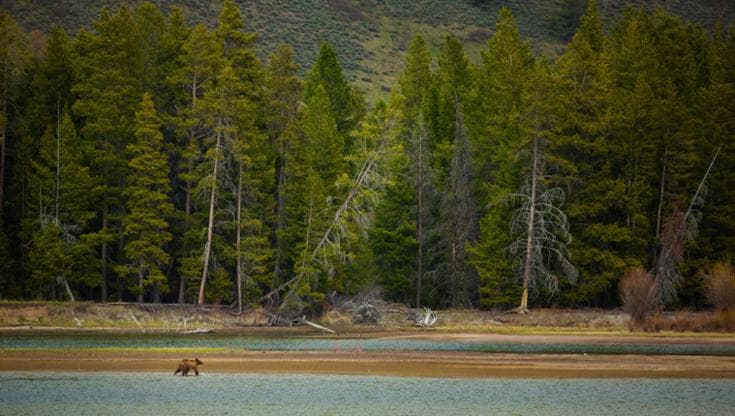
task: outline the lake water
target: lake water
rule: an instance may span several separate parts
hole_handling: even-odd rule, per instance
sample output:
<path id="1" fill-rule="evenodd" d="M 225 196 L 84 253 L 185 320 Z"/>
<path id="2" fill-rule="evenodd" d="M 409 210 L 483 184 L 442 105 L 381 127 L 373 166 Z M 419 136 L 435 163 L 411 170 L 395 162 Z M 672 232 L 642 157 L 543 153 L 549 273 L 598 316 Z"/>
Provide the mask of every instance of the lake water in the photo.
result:
<path id="1" fill-rule="evenodd" d="M 735 380 L 644 379 L 446 379 L 355 376 L 224 374 L 204 374 L 198 377 L 174 377 L 169 374 L 91 373 L 3 373 L 0 379 L 0 415 L 174 415 L 375 415 L 449 416 L 454 415 L 618 415 L 732 415 L 735 408 Z"/>
<path id="2" fill-rule="evenodd" d="M 218 348 L 234 350 L 275 351 L 323 351 L 357 349 L 365 351 L 469 351 L 497 353 L 632 354 L 658 355 L 662 354 L 735 356 L 735 343 L 692 343 L 658 344 L 653 340 L 649 343 L 604 342 L 583 344 L 565 343 L 489 342 L 454 342 L 408 339 L 349 339 L 294 337 L 261 337 L 221 334 L 207 335 L 191 335 L 171 334 L 167 335 L 105 334 L 66 334 L 44 335 L 5 335 L 0 338 L 0 349 L 63 349 L 94 348 Z"/>

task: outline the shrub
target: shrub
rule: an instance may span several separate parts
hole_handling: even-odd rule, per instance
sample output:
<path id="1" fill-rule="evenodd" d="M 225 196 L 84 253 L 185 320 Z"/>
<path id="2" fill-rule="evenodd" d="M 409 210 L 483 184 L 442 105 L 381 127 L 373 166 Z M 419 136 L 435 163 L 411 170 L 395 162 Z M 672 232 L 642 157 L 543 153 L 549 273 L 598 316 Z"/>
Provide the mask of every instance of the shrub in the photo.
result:
<path id="1" fill-rule="evenodd" d="M 667 315 L 661 314 L 644 319 L 639 325 L 639 328 L 647 332 L 669 331 L 686 332 L 731 332 L 735 331 L 735 310 L 725 311 L 701 313 L 691 313 L 681 312 Z"/>
<path id="2" fill-rule="evenodd" d="M 381 319 L 381 315 L 379 311 L 372 304 L 368 303 L 361 303 L 358 307 L 354 309 L 353 314 L 352 320 L 354 324 L 363 325 L 367 325 L 374 326 L 379 324 Z"/>
<path id="3" fill-rule="evenodd" d="M 705 295 L 708 301 L 718 310 L 727 310 L 735 308 L 735 271 L 732 265 L 729 261 L 720 261 L 710 266 L 704 273 L 705 281 Z"/>
<path id="4" fill-rule="evenodd" d="M 634 324 L 640 324 L 645 316 L 656 310 L 656 303 L 654 289 L 654 281 L 651 275 L 640 267 L 634 267 L 627 272 L 620 280 L 620 295 L 623 306 L 623 310 L 629 314 Z"/>

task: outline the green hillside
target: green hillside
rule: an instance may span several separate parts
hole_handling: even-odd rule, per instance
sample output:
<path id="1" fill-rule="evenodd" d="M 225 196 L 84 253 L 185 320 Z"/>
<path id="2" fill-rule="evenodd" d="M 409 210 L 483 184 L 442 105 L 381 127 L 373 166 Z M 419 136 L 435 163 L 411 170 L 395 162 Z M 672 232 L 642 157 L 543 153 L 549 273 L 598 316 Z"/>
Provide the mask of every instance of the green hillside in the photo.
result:
<path id="1" fill-rule="evenodd" d="M 389 88 L 400 68 L 403 54 L 413 33 L 422 31 L 430 47 L 436 49 L 445 33 L 452 33 L 462 41 L 471 59 L 477 61 L 480 49 L 490 36 L 499 8 L 507 5 L 512 11 L 524 35 L 530 39 L 536 51 L 553 55 L 570 37 L 586 4 L 583 0 L 368 0 L 239 0 L 249 28 L 259 33 L 260 39 L 258 47 L 263 58 L 280 43 L 288 43 L 295 49 L 298 61 L 304 69 L 313 62 L 320 44 L 326 41 L 334 46 L 351 80 L 372 97 Z M 0 4 L 6 9 L 28 30 L 37 29 L 47 33 L 53 24 L 59 24 L 72 33 L 82 27 L 89 27 L 103 7 L 116 8 L 123 4 L 134 5 L 141 1 L 119 0 L 67 0 L 51 1 L 29 0 L 1 0 Z M 735 4 L 727 0 L 604 0 L 599 2 L 601 15 L 607 22 L 628 7 L 651 7 L 657 3 L 672 13 L 711 28 L 719 18 L 730 23 L 735 16 Z M 203 21 L 213 26 L 222 3 L 217 0 L 152 0 L 165 11 L 175 4 L 183 8 L 191 22 Z"/>

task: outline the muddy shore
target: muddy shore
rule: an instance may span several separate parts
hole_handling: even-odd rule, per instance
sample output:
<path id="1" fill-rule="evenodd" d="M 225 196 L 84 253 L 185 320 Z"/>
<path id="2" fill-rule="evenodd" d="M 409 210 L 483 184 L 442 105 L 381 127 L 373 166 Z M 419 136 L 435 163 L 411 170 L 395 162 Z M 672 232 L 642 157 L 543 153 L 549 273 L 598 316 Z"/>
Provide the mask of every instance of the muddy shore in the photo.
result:
<path id="1" fill-rule="evenodd" d="M 261 351 L 233 350 L 194 352 L 126 349 L 116 350 L 93 349 L 57 350 L 0 350 L 0 371 L 35 371 L 172 372 L 183 355 L 197 356 L 206 363 L 200 369 L 205 373 L 271 373 L 372 375 L 422 377 L 572 378 L 735 378 L 735 357 L 730 356 L 564 354 L 519 354 L 468 352 L 410 351 L 367 351 L 337 348 L 330 351 Z M 625 343 L 651 343 L 651 337 L 533 335 L 508 335 L 440 332 L 419 334 L 368 334 L 370 338 L 479 341 L 490 342 L 559 343 L 593 344 L 606 342 Z M 733 337 L 697 338 L 662 337 L 654 341 L 661 344 L 692 343 L 735 343 Z"/>
<path id="2" fill-rule="evenodd" d="M 25 350 L 0 348 L 0 371 L 26 372 L 148 372 L 173 373 L 179 359 L 197 356 L 205 362 L 201 369 L 203 373 L 341 374 L 419 377 L 577 378 L 735 378 L 735 356 L 560 354 L 417 351 L 363 351 L 359 349 L 338 349 L 323 351 L 269 351 L 206 349 L 202 351 L 125 348 L 117 349 Z M 56 335 L 123 333 L 168 334 L 194 328 L 214 328 L 217 333 L 250 336 L 312 337 L 334 339 L 369 338 L 501 343 L 542 343 L 601 344 L 605 343 L 708 344 L 735 344 L 734 334 L 640 334 L 624 333 L 625 316 L 609 311 L 535 311 L 529 316 L 508 316 L 475 311 L 449 311 L 441 313 L 440 327 L 424 331 L 405 325 L 405 311 L 401 310 L 379 327 L 366 328 L 350 325 L 345 317 L 329 315 L 322 323 L 338 330 L 336 335 L 321 334 L 311 328 L 271 328 L 263 326 L 258 314 L 235 318 L 225 311 L 181 307 L 141 305 L 108 305 L 6 304 L 0 307 L 0 337 L 28 334 Z M 568 334 L 498 334 L 507 326 L 540 331 L 546 328 L 564 328 Z"/>
<path id="3" fill-rule="evenodd" d="M 207 353 L 198 356 L 206 363 L 200 367 L 203 373 L 277 373 L 373 375 L 418 377 L 509 378 L 735 378 L 735 357 L 556 354 L 506 354 L 427 352 L 372 352 L 350 351 L 318 352 L 271 352 L 232 351 Z M 0 371 L 5 371 L 144 372 L 173 372 L 179 359 L 183 358 L 180 353 L 136 351 L 49 351 L 35 352 L 6 350 L 0 352 Z"/>

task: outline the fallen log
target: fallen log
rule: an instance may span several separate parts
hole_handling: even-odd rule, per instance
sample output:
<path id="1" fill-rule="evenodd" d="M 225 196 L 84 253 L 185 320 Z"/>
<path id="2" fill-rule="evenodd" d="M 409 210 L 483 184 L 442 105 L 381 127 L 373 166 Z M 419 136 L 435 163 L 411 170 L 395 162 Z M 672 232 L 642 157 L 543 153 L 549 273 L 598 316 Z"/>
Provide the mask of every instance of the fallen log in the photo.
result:
<path id="1" fill-rule="evenodd" d="M 320 325 L 313 322 L 309 321 L 302 317 L 299 321 L 307 325 L 327 333 L 335 333 L 337 332 L 333 330 Z"/>
<path id="2" fill-rule="evenodd" d="M 183 334 L 199 334 L 212 333 L 216 332 L 212 329 L 208 328 L 200 328 L 198 329 L 197 329 L 182 331 Z"/>

